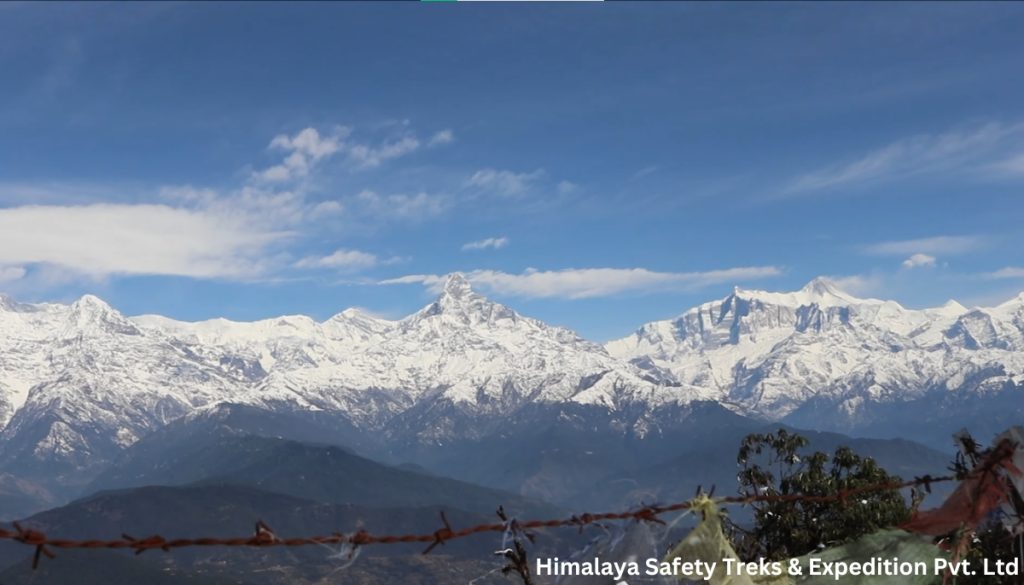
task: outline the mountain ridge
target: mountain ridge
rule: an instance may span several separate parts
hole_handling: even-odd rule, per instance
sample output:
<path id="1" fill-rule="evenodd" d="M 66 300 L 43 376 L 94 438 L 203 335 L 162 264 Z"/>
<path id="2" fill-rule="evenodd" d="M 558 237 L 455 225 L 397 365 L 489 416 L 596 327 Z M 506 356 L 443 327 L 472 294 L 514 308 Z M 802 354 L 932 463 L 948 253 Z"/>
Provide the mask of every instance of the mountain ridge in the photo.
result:
<path id="1" fill-rule="evenodd" d="M 96 296 L 87 295 L 71 304 L 23 304 L 3 296 L 0 311 L 0 470 L 39 485 L 33 488 L 72 494 L 111 464 L 124 449 L 176 419 L 229 402 L 280 413 L 326 413 L 354 438 L 379 437 L 379 450 L 437 448 L 454 441 L 479 441 L 500 432 L 506 421 L 567 416 L 616 436 L 642 438 L 669 431 L 691 412 L 689 405 L 711 401 L 739 415 L 814 429 L 885 436 L 913 427 L 916 438 L 946 437 L 955 413 L 972 414 L 961 426 L 976 427 L 987 413 L 1024 417 L 1024 294 L 990 309 L 948 303 L 935 309 L 908 309 L 893 301 L 855 298 L 826 279 L 814 279 L 799 291 L 784 293 L 735 289 L 727 297 L 698 305 L 671 319 L 644 324 L 632 335 L 599 346 L 568 329 L 525 316 L 474 291 L 462 274 L 449 277 L 436 300 L 401 320 L 384 320 L 349 308 L 319 322 L 304 316 L 286 316 L 245 323 L 218 319 L 189 323 L 158 316 L 125 317 Z"/>

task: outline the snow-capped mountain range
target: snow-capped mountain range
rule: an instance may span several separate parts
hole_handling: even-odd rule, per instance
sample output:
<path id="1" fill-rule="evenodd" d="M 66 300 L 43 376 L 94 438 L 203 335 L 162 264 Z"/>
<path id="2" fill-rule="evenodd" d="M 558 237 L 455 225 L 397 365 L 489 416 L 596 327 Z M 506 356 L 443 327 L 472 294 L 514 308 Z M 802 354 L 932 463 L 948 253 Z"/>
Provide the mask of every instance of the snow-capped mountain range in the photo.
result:
<path id="1" fill-rule="evenodd" d="M 649 323 L 630 336 L 606 344 L 608 353 L 686 385 L 698 386 L 734 410 L 778 420 L 792 414 L 810 400 L 828 398 L 853 417 L 864 400 L 884 402 L 910 401 L 938 388 L 955 393 L 962 391 L 985 393 L 1024 383 L 1024 293 L 996 307 L 969 310 L 953 300 L 935 309 L 909 310 L 893 301 L 855 298 L 820 277 L 793 294 L 736 289 L 727 298 L 698 306 L 674 319 Z"/>
<path id="2" fill-rule="evenodd" d="M 464 277 L 452 275 L 436 301 L 400 321 L 381 320 L 350 308 L 321 323 L 299 315 L 246 323 L 218 319 L 190 324 L 157 316 L 125 317 L 95 296 L 86 296 L 71 304 L 22 304 L 0 296 L 0 473 L 39 474 L 67 483 L 83 483 L 138 439 L 177 418 L 209 410 L 224 402 L 280 411 L 329 412 L 356 429 L 435 443 L 486 432 L 463 421 L 511 415 L 530 405 L 579 405 L 609 413 L 627 413 L 613 431 L 642 436 L 657 428 L 657 413 L 699 401 L 714 401 L 743 416 L 854 430 L 874 427 L 884 406 L 913 404 L 914 416 L 921 415 L 920 400 L 949 411 L 951 405 L 999 397 L 1000 413 L 1024 396 L 1024 294 L 994 308 L 968 309 L 952 301 L 937 309 L 909 310 L 892 301 L 854 298 L 821 278 L 790 294 L 737 289 L 724 299 L 700 305 L 671 320 L 649 323 L 628 337 L 600 346 L 565 329 L 523 316 L 472 291 Z"/>

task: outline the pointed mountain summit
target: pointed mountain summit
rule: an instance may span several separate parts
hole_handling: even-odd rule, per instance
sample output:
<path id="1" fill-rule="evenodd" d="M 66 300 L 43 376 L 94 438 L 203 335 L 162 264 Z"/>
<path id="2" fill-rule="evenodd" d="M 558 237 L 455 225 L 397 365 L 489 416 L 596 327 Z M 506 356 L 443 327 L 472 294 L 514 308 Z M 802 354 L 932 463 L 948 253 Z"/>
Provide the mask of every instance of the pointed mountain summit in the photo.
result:
<path id="1" fill-rule="evenodd" d="M 444 310 L 460 311 L 470 308 L 480 309 L 487 304 L 496 304 L 474 290 L 469 281 L 462 273 L 453 273 L 447 276 L 439 294 L 434 302 Z"/>
<path id="2" fill-rule="evenodd" d="M 849 298 L 850 296 L 839 288 L 834 281 L 824 277 L 816 277 L 807 283 L 799 292 L 812 298 L 839 297 Z"/>
<path id="3" fill-rule="evenodd" d="M 456 272 L 447 276 L 442 291 L 442 296 L 452 298 L 464 298 L 469 296 L 475 294 L 468 279 L 462 273 Z"/>
<path id="4" fill-rule="evenodd" d="M 435 321 L 439 319 L 447 324 L 460 326 L 497 325 L 506 327 L 521 320 L 520 315 L 508 307 L 493 301 L 473 290 L 468 279 L 462 273 L 452 273 L 446 277 L 440 293 L 435 301 L 401 322 L 406 329 L 428 319 Z"/>
<path id="5" fill-rule="evenodd" d="M 1001 311 L 1015 311 L 1024 307 L 1024 292 L 1022 292 L 1017 295 L 1000 304 L 994 308 L 994 310 Z"/>
<path id="6" fill-rule="evenodd" d="M 336 326 L 346 326 L 344 325 L 356 326 L 369 331 L 382 332 L 393 327 L 396 322 L 385 318 L 379 317 L 371 312 L 360 308 L 350 307 L 336 314 L 329 318 L 321 324 L 323 327 Z"/>
<path id="7" fill-rule="evenodd" d="M 609 356 L 601 346 L 583 339 L 570 330 L 527 317 L 474 291 L 465 275 L 455 274 L 446 277 L 435 301 L 398 323 L 377 342 L 349 350 L 343 361 L 320 361 L 318 366 L 293 371 L 271 381 L 267 391 L 283 395 L 299 387 L 320 409 L 351 410 L 367 420 L 381 421 L 416 403 L 413 413 L 425 408 L 432 412 L 467 415 L 471 413 L 514 412 L 523 406 L 571 402 L 579 404 L 612 403 L 615 396 L 642 395 L 662 403 L 675 399 L 689 400 L 676 389 L 659 395 L 656 385 L 641 377 L 638 370 Z M 434 421 L 415 431 L 425 437 L 448 438 L 454 423 Z M 374 394 L 339 390 L 367 388 L 388 390 Z M 379 401 L 368 405 L 368 396 Z"/>
<path id="8" fill-rule="evenodd" d="M 359 344 L 379 341 L 389 331 L 395 327 L 395 322 L 373 316 L 367 312 L 356 308 L 348 308 L 323 322 L 320 326 L 324 333 L 333 340 Z"/>
<path id="9" fill-rule="evenodd" d="M 139 330 L 132 322 L 100 298 L 90 294 L 86 294 L 71 304 L 69 308 L 65 333 L 69 336 L 76 336 L 104 334 L 139 335 Z"/>
<path id="10" fill-rule="evenodd" d="M 801 288 L 801 292 L 818 295 L 835 294 L 839 295 L 844 294 L 832 280 L 822 276 L 814 278 Z"/>

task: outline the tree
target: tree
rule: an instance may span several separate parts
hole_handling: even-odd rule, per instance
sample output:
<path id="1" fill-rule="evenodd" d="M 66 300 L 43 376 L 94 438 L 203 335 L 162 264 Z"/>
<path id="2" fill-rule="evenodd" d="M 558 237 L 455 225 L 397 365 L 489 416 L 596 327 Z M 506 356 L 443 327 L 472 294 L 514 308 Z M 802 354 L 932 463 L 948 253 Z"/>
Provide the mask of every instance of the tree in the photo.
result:
<path id="1" fill-rule="evenodd" d="M 997 519 L 987 523 L 971 536 L 971 545 L 964 557 L 976 569 L 981 567 L 984 559 L 992 563 L 1000 559 L 1006 561 L 1021 557 L 1021 537 L 1015 536 L 1005 529 L 1001 522 Z M 957 580 L 957 585 L 1019 585 L 1021 576 L 1012 575 L 984 575 L 980 570 L 976 570 L 976 574 L 964 576 Z"/>
<path id="2" fill-rule="evenodd" d="M 845 501 L 782 501 L 753 503 L 754 525 L 749 531 L 734 526 L 739 554 L 748 558 L 763 557 L 770 560 L 782 560 L 799 556 L 824 548 L 839 545 L 880 529 L 898 525 L 910 518 L 911 508 L 898 489 L 859 494 Z M 776 432 L 748 435 L 743 441 L 736 458 L 741 470 L 738 476 L 740 495 L 785 495 L 834 496 L 843 491 L 869 485 L 899 483 L 902 479 L 886 472 L 873 459 L 860 456 L 848 447 L 839 447 L 831 457 L 821 452 L 805 454 L 809 441 L 803 436 L 781 429 Z"/>

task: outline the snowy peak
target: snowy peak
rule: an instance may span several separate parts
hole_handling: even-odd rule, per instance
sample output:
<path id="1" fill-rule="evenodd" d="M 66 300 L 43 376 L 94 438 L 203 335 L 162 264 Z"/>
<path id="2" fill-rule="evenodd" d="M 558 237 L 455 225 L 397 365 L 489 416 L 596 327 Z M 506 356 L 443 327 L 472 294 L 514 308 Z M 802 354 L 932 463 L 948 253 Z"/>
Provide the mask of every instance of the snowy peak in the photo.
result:
<path id="1" fill-rule="evenodd" d="M 88 294 L 83 296 L 68 307 L 67 326 L 64 337 L 103 334 L 140 335 L 139 331 L 134 324 L 104 301 L 93 295 Z"/>
<path id="2" fill-rule="evenodd" d="M 380 339 L 395 327 L 395 322 L 378 318 L 356 308 L 349 308 L 335 315 L 321 324 L 321 329 L 332 339 L 339 341 L 347 341 L 359 343 L 371 342 Z"/>
<path id="3" fill-rule="evenodd" d="M 484 310 L 496 304 L 473 290 L 468 280 L 461 273 L 453 273 L 447 277 L 441 292 L 434 304 L 438 305 L 442 311 L 460 313 Z"/>
<path id="4" fill-rule="evenodd" d="M 836 298 L 851 299 L 852 297 L 843 291 L 832 281 L 823 277 L 816 277 L 807 283 L 799 292 L 809 298 Z"/>
<path id="5" fill-rule="evenodd" d="M 850 306 L 856 304 L 876 304 L 880 302 L 872 299 L 860 299 L 842 290 L 831 280 L 825 277 L 815 277 L 798 291 L 790 292 L 773 292 L 735 288 L 732 296 L 746 300 L 757 301 L 765 304 L 796 308 L 806 306 L 815 305 L 822 307 Z"/>
<path id="6" fill-rule="evenodd" d="M 939 307 L 924 310 L 936 316 L 954 318 L 968 312 L 968 309 L 955 300 L 951 299 Z"/>
<path id="7" fill-rule="evenodd" d="M 632 335 L 606 344 L 609 354 L 646 369 L 668 372 L 679 383 L 718 388 L 721 401 L 770 418 L 781 418 L 800 408 L 809 400 L 850 400 L 850 410 L 865 400 L 910 400 L 939 385 L 949 389 L 1014 386 L 1024 371 L 1024 295 L 992 309 L 968 310 L 954 300 L 932 309 L 906 309 L 894 301 L 859 299 L 839 289 L 829 279 L 817 278 L 795 292 L 736 291 L 724 299 L 703 304 L 672 320 L 649 322 Z"/>
<path id="8" fill-rule="evenodd" d="M 475 294 L 469 282 L 462 273 L 452 273 L 447 277 L 442 290 L 442 296 L 452 298 L 465 298 Z"/>
<path id="9" fill-rule="evenodd" d="M 617 415 L 627 413 L 638 432 L 649 430 L 660 407 L 711 399 L 737 412 L 775 420 L 802 412 L 833 412 L 850 424 L 869 419 L 865 404 L 914 401 L 938 389 L 960 402 L 1008 388 L 1017 389 L 1024 378 L 1024 294 L 995 308 L 967 311 L 955 301 L 936 309 L 908 310 L 894 302 L 855 298 L 825 279 L 815 279 L 796 292 L 736 291 L 722 299 L 702 304 L 676 318 L 644 325 L 633 335 L 601 347 L 580 338 L 574 332 L 524 316 L 475 292 L 464 275 L 452 274 L 429 306 L 399 321 L 384 320 L 352 308 L 321 322 L 297 315 L 240 323 L 219 318 L 190 324 L 156 316 L 127 318 L 90 294 L 71 304 L 18 304 L 6 296 L 0 302 L 0 457 L 46 457 L 86 470 L 83 453 L 100 453 L 100 462 L 152 430 L 198 409 L 228 402 L 276 410 L 318 410 L 345 417 L 361 431 L 407 430 L 423 441 L 446 440 L 464 432 L 461 417 L 508 417 L 532 405 L 598 405 Z"/>
<path id="10" fill-rule="evenodd" d="M 402 321 L 405 328 L 413 327 L 428 320 L 436 325 L 442 323 L 452 326 L 464 327 L 481 326 L 495 326 L 508 327 L 522 320 L 516 312 L 477 293 L 472 289 L 468 280 L 461 273 L 453 273 L 447 277 L 440 294 L 435 301 L 410 317 Z"/>
<path id="11" fill-rule="evenodd" d="M 827 278 L 819 276 L 814 278 L 801 288 L 801 292 L 809 294 L 823 295 L 828 294 L 835 294 L 841 292 L 835 284 Z"/>
<path id="12" fill-rule="evenodd" d="M 365 329 L 380 332 L 389 329 L 394 326 L 394 321 L 389 320 L 377 317 L 370 313 L 356 308 L 348 308 L 328 319 L 324 324 L 326 326 L 333 324 L 337 325 L 344 324 L 353 325 Z"/>
<path id="13" fill-rule="evenodd" d="M 356 308 L 347 308 L 331 318 L 338 320 L 360 320 L 371 317 L 368 314 Z"/>
<path id="14" fill-rule="evenodd" d="M 90 294 L 86 294 L 72 303 L 69 307 L 72 314 L 86 316 L 109 315 L 116 313 L 115 309 L 98 297 Z"/>
<path id="15" fill-rule="evenodd" d="M 1020 294 L 1000 304 L 993 309 L 998 312 L 1015 312 L 1024 308 L 1024 292 L 1021 292 Z"/>

